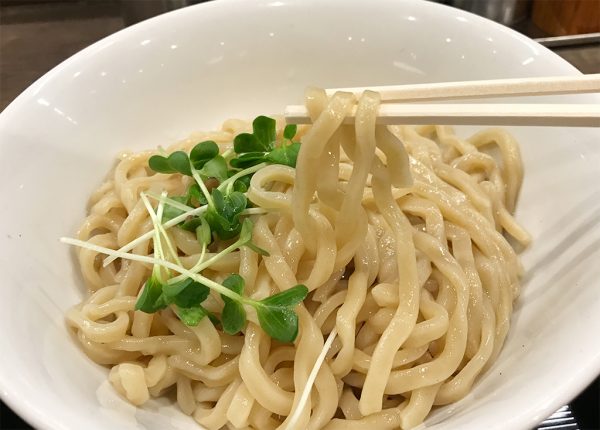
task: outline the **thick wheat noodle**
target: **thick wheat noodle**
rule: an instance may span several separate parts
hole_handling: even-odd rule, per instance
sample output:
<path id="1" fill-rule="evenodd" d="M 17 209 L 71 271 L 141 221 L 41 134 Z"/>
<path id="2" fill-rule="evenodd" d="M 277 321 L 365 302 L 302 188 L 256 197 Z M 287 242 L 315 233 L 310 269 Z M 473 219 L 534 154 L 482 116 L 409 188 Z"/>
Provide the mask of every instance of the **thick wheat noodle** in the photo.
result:
<path id="1" fill-rule="evenodd" d="M 273 340 L 262 330 L 251 308 L 243 335 L 226 335 L 206 317 L 195 328 L 184 325 L 170 308 L 150 315 L 133 309 L 137 298 L 152 268 L 147 264 L 118 258 L 104 267 L 99 252 L 83 248 L 77 255 L 83 277 L 92 295 L 67 312 L 67 320 L 86 353 L 95 361 L 111 368 L 108 379 L 122 396 L 137 406 L 172 389 L 180 409 L 207 429 L 376 429 L 411 428 L 424 421 L 432 408 L 460 400 L 497 356 L 507 335 L 513 303 L 519 293 L 520 261 L 505 235 L 526 246 L 531 237 L 512 217 L 524 172 L 515 139 L 501 129 L 489 129 L 463 140 L 447 126 L 376 126 L 379 95 L 367 91 L 357 101 L 351 94 L 339 93 L 328 99 L 322 90 L 307 91 L 307 107 L 314 125 L 299 129 L 297 137 L 302 143 L 296 166 L 268 165 L 253 175 L 247 197 L 266 214 L 250 215 L 254 223 L 253 241 L 270 254 L 263 257 L 245 246 L 208 266 L 202 274 L 219 282 L 234 271 L 245 279 L 245 294 L 258 300 L 303 282 L 311 293 L 296 309 L 299 319 L 299 337 L 287 346 Z M 183 195 L 192 182 L 178 174 L 157 174 L 148 169 L 148 158 L 156 152 L 122 153 L 118 164 L 102 186 L 90 197 L 89 212 L 79 231 L 79 239 L 116 250 L 153 229 L 153 223 L 139 193 Z M 168 149 L 189 151 L 199 140 L 214 140 L 227 152 L 237 134 L 252 131 L 248 121 L 227 120 L 220 131 L 194 135 Z M 166 231 L 186 269 L 196 265 L 203 251 L 194 234 L 172 226 Z M 137 241 L 131 253 L 147 256 L 154 252 L 151 239 Z M 212 291 L 204 306 L 218 316 L 224 304 Z M 227 245 L 218 244 L 203 254 L 204 262 Z M 342 124 L 345 117 L 356 106 L 355 125 Z M 327 336 L 331 347 L 322 354 Z"/>

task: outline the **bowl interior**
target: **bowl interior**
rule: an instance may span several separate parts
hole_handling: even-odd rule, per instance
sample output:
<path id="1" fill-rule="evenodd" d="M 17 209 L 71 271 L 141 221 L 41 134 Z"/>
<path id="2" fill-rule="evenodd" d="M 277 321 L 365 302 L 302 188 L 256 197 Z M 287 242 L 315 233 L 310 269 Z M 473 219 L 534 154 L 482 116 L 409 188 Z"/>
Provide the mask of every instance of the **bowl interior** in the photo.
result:
<path id="1" fill-rule="evenodd" d="M 120 150 L 139 150 L 172 143 L 194 131 L 217 128 L 227 118 L 281 113 L 286 104 L 300 104 L 305 86 L 334 87 L 571 74 L 577 71 L 546 49 L 508 29 L 468 13 L 424 1 L 258 1 L 222 0 L 180 10 L 145 22 L 104 39 L 55 68 L 26 91 L 0 115 L 0 185 L 6 208 L 1 212 L 0 267 L 5 279 L 0 292 L 0 349 L 4 352 L 0 373 L 0 395 L 35 427 L 54 429 L 198 428 L 165 399 L 152 402 L 142 410 L 122 402 L 106 382 L 107 370 L 90 362 L 66 331 L 63 313 L 86 294 L 71 250 L 57 242 L 60 236 L 73 235 L 84 215 L 88 195 L 99 185 Z M 455 404 L 438 410 L 426 421 L 434 429 L 529 428 L 572 397 L 600 370 L 600 352 L 595 335 L 600 327 L 600 266 L 592 263 L 600 258 L 600 133 L 589 129 L 510 128 L 522 145 L 526 174 L 517 217 L 534 236 L 533 246 L 522 256 L 526 271 L 522 295 L 516 305 L 511 332 L 498 362 L 481 378 L 469 396 Z M 599 102 L 592 96 L 546 98 L 555 101 Z"/>

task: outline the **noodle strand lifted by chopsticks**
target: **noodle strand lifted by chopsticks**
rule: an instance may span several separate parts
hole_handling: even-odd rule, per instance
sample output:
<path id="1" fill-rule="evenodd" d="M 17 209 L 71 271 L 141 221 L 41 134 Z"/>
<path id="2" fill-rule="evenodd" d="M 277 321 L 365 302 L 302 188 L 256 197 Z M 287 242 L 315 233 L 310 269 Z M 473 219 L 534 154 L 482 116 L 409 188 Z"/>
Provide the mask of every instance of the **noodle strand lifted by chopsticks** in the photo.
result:
<path id="1" fill-rule="evenodd" d="M 504 232 L 525 246 L 530 237 L 512 218 L 523 174 L 518 144 L 503 130 L 485 130 L 464 141 L 447 126 L 376 126 L 379 94 L 366 91 L 359 100 L 344 92 L 327 98 L 322 90 L 309 90 L 306 103 L 314 124 L 299 131 L 302 143 L 296 167 L 272 164 L 261 168 L 253 175 L 247 195 L 256 208 L 244 213 L 254 221 L 252 241 L 269 253 L 261 256 L 248 247 L 208 260 L 228 244 L 217 244 L 215 249 L 203 249 L 194 234 L 169 223 L 160 234 L 149 234 L 160 219 L 150 217 L 151 201 L 139 198 L 142 191 L 166 206 L 169 196 L 185 194 L 190 178 L 177 174 L 156 174 L 147 168 L 150 152 L 124 155 L 104 185 L 91 196 L 89 214 L 80 229 L 78 239 L 94 245 L 81 248 L 78 261 L 92 295 L 67 313 L 67 320 L 90 358 L 111 368 L 108 380 L 121 395 L 138 406 L 173 389 L 180 409 L 206 428 L 299 429 L 410 429 L 423 421 L 434 406 L 452 403 L 467 395 L 477 377 L 496 359 L 508 331 L 513 302 L 519 293 L 520 263 Z M 310 295 L 296 309 L 300 333 L 294 343 L 281 343 L 267 336 L 250 310 L 243 334 L 229 335 L 205 316 L 196 327 L 185 325 L 170 307 L 150 315 L 133 308 L 157 256 L 153 254 L 153 237 L 173 246 L 171 253 L 188 270 L 199 261 L 209 261 L 200 274 L 221 283 L 230 273 L 239 273 L 245 282 L 244 295 L 259 300 L 303 283 Z M 236 135 L 249 129 L 247 121 L 229 120 L 218 133 L 195 136 L 168 149 L 189 151 L 198 138 L 215 140 L 225 152 Z M 212 291 L 203 306 L 213 314 L 221 314 L 224 300 Z M 126 250 L 102 264 L 104 248 Z M 345 117 L 356 106 L 355 124 L 342 124 Z M 502 159 L 498 161 L 488 149 L 495 146 Z M 131 254 L 152 258 L 128 259 Z"/>

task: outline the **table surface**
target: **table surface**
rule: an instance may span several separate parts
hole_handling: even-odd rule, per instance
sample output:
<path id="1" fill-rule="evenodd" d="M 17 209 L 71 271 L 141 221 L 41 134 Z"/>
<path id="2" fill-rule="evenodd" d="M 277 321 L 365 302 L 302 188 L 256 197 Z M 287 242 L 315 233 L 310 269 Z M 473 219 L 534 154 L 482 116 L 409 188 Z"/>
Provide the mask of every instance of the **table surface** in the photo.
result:
<path id="1" fill-rule="evenodd" d="M 145 0 L 135 3 L 131 0 L 4 0 L 0 1 L 0 112 L 32 83 L 56 65 L 87 46 L 108 35 L 144 18 L 163 12 L 166 2 L 159 0 Z M 600 429 L 600 384 L 598 379 L 570 403 L 581 429 Z M 553 50 L 584 73 L 600 73 L 600 43 L 561 48 Z M 1 402 L 0 407 L 0 429 L 27 429 L 31 428 Z M 541 36 L 540 31 L 527 24 L 517 28 L 531 36 Z M 143 8 L 136 8 L 131 5 L 138 6 L 143 2 Z"/>

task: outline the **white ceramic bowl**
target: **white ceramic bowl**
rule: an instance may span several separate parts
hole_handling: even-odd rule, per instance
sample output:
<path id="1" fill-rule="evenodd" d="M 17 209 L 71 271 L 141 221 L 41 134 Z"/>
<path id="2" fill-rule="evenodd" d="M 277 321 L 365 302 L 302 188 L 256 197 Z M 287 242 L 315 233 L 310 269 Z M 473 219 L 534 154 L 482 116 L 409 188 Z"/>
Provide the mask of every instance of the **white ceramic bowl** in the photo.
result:
<path id="1" fill-rule="evenodd" d="M 90 362 L 67 333 L 63 317 L 65 310 L 82 299 L 85 293 L 71 250 L 57 241 L 60 236 L 73 234 L 84 215 L 87 196 L 99 185 L 120 149 L 139 149 L 169 144 L 193 131 L 218 127 L 223 119 L 281 112 L 287 103 L 301 103 L 305 85 L 330 87 L 529 76 L 578 74 L 574 68 L 543 47 L 502 26 L 461 11 L 422 1 L 268 1 L 222 0 L 167 14 L 121 31 L 89 47 L 52 70 L 17 98 L 0 116 L 0 189 L 4 207 L 0 214 L 0 268 L 3 280 L 0 292 L 0 393 L 5 401 L 35 427 L 47 429 L 130 429 L 197 428 L 193 422 L 164 401 L 155 401 L 139 411 L 120 400 L 105 383 L 107 370 Z M 436 411 L 425 423 L 433 429 L 525 429 L 533 426 L 582 390 L 600 372 L 600 293 L 600 136 L 597 130 L 558 128 L 512 128 L 521 143 L 527 173 L 517 216 L 536 239 L 523 258 L 527 273 L 522 296 L 517 303 L 510 334 L 499 360 L 477 383 L 471 395 L 456 404 Z M 598 98 L 579 96 L 570 101 L 598 102 Z"/>

